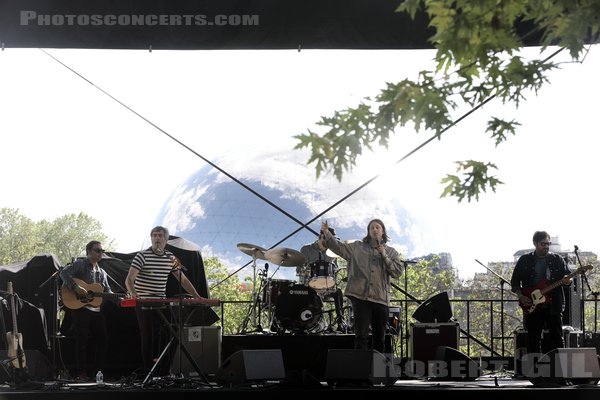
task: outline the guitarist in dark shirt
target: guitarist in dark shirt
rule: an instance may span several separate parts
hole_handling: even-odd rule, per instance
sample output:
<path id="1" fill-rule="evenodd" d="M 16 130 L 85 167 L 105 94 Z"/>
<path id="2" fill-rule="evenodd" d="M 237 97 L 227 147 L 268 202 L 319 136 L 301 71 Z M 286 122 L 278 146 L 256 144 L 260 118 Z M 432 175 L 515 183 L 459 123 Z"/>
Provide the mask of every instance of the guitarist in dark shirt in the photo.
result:
<path id="1" fill-rule="evenodd" d="M 108 346 L 108 337 L 105 317 L 99 306 L 87 305 L 80 308 L 71 310 L 76 344 L 76 351 L 77 379 L 85 381 L 90 380 L 90 371 L 94 374 L 102 369 Z M 99 241 L 90 241 L 86 246 L 86 258 L 81 258 L 61 270 L 60 275 L 64 286 L 83 298 L 88 294 L 86 289 L 74 281 L 73 277 L 88 284 L 96 283 L 100 284 L 105 292 L 111 292 L 106 273 L 98 264 L 104 251 Z M 90 364 L 88 360 L 88 344 L 91 338 L 90 334 L 94 336 L 95 348 L 94 361 Z"/>
<path id="2" fill-rule="evenodd" d="M 564 347 L 562 327 L 562 315 L 565 305 L 565 299 L 562 286 L 571 284 L 570 272 L 561 256 L 550 252 L 550 235 L 544 231 L 536 231 L 533 236 L 534 251 L 520 257 L 513 271 L 511 282 L 512 291 L 518 295 L 520 304 L 524 311 L 524 322 L 527 333 L 527 347 L 528 353 L 541 353 L 541 335 L 544 328 L 548 329 L 550 338 L 551 348 L 560 348 Z M 539 303 L 533 300 L 530 294 L 532 288 L 541 289 L 556 282 L 560 284 L 557 287 L 545 294 Z"/>

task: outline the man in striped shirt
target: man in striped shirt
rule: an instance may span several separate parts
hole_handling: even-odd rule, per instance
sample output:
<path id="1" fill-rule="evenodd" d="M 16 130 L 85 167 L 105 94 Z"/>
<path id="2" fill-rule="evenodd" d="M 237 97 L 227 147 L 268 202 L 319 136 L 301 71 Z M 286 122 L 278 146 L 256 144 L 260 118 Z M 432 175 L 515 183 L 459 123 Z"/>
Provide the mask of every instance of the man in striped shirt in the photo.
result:
<path id="1" fill-rule="evenodd" d="M 152 229 L 150 233 L 152 248 L 137 253 L 133 260 L 126 279 L 127 295 L 132 298 L 165 298 L 167 282 L 170 273 L 180 282 L 182 287 L 188 294 L 197 299 L 201 298 L 193 285 L 181 269 L 180 262 L 173 254 L 165 249 L 169 236 L 168 228 L 157 226 Z M 153 360 L 152 350 L 153 346 L 152 342 L 154 321 L 154 310 L 137 307 L 136 314 L 140 330 L 142 358 L 145 367 L 151 368 Z"/>

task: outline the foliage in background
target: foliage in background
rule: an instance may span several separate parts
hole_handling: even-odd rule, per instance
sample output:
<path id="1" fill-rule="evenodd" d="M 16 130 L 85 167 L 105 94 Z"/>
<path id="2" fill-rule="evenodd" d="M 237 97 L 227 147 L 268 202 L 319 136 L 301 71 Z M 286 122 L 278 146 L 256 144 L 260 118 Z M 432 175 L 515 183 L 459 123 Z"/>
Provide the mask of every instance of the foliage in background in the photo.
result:
<path id="1" fill-rule="evenodd" d="M 447 292 L 452 302 L 453 316 L 462 329 L 498 353 L 502 354 L 501 327 L 504 322 L 504 355 L 513 355 L 513 332 L 522 325 L 522 314 L 508 284 L 504 284 L 504 306 L 500 304 L 500 279 L 492 273 L 477 274 L 474 278 L 464 282 L 459 280 L 456 270 L 448 267 L 448 259 L 435 255 L 423 257 L 417 264 L 405 264 L 403 275 L 393 281 L 393 287 L 391 292 L 392 306 L 401 308 L 401 328 L 405 333 L 415 321 L 412 316 L 420 303 L 441 292 Z M 34 222 L 14 209 L 2 208 L 0 212 L 0 264 L 4 265 L 19 261 L 26 261 L 40 253 L 54 253 L 65 263 L 73 257 L 83 254 L 86 243 L 93 239 L 101 240 L 107 249 L 110 245 L 101 230 L 101 225 L 94 219 L 84 214 L 69 214 L 50 221 Z M 254 328 L 250 308 L 252 297 L 252 282 L 248 278 L 242 282 L 236 274 L 224 281 L 230 274 L 217 257 L 203 259 L 211 297 L 225 300 L 224 315 L 220 315 L 224 334 L 236 334 L 245 329 L 250 332 Z M 597 332 L 597 305 L 594 301 L 600 274 L 600 264 L 596 257 L 581 257 L 582 265 L 592 264 L 595 268 L 587 274 L 589 286 L 584 282 L 585 332 Z M 473 341 L 466 348 L 466 340 L 461 340 L 461 350 L 470 356 L 490 355 L 489 350 Z M 493 263 L 488 266 L 509 281 L 515 264 L 509 263 Z M 343 291 L 346 285 L 346 262 L 341 258 L 336 278 L 337 286 Z M 261 319 L 263 328 L 268 329 L 269 312 L 264 307 Z M 324 311 L 334 308 L 330 301 L 323 305 Z M 572 260 L 570 268 L 574 269 L 580 266 L 577 260 Z M 346 310 L 346 322 L 350 323 L 351 313 Z M 468 311 L 466 303 L 457 300 L 472 300 Z M 404 348 L 404 355 L 409 354 L 409 349 Z M 349 307 L 349 302 L 345 298 L 345 305 Z"/>
<path id="2" fill-rule="evenodd" d="M 239 278 L 236 274 L 223 281 L 230 275 L 226 267 L 221 263 L 217 257 L 211 257 L 203 260 L 211 298 L 215 298 L 229 302 L 223 305 L 224 314 L 221 321 L 223 330 L 223 334 L 234 334 L 238 333 L 246 315 L 249 307 L 247 303 L 235 303 L 238 301 L 250 301 L 252 298 L 252 286 L 247 282 L 240 282 Z"/>
<path id="3" fill-rule="evenodd" d="M 309 163 L 314 163 L 317 177 L 324 172 L 331 172 L 341 181 L 343 174 L 352 169 L 363 150 L 372 150 L 375 144 L 388 147 L 390 138 L 398 127 L 412 126 L 417 133 L 424 129 L 432 134 L 429 140 L 437 139 L 457 122 L 456 110 L 473 110 L 496 98 L 503 103 L 518 107 L 530 93 L 535 93 L 548 82 L 548 73 L 558 67 L 550 58 L 526 60 L 521 54 L 525 41 L 533 38 L 541 45 L 540 56 L 547 46 L 553 45 L 568 51 L 574 61 L 583 61 L 586 53 L 585 44 L 597 43 L 600 27 L 600 0 L 404 0 L 397 10 L 414 16 L 419 12 L 425 12 L 435 33 L 430 39 L 436 50 L 435 69 L 421 71 L 417 80 L 404 79 L 400 82 L 389 82 L 375 98 L 367 97 L 359 105 L 334 112 L 332 116 L 323 117 L 316 124 L 318 128 L 296 136 L 297 142 L 296 148 L 311 148 Z M 454 196 L 458 201 L 478 199 L 480 193 L 490 190 L 494 191 L 501 182 L 493 173 L 497 168 L 495 164 L 473 160 L 456 161 L 457 171 L 441 179 L 446 186 L 441 196 Z M 519 122 L 491 116 L 485 131 L 497 147 L 516 133 Z M 527 28 L 526 32 L 518 31 L 516 27 Z"/>
<path id="4" fill-rule="evenodd" d="M 104 247 L 109 250 L 113 247 L 114 240 L 109 240 L 102 230 L 102 226 L 99 221 L 83 213 L 65 215 L 52 220 L 43 220 L 36 222 L 25 216 L 20 214 L 18 209 L 2 208 L 0 212 L 0 266 L 16 262 L 27 261 L 38 254 L 47 253 L 55 254 L 64 266 L 73 259 L 81 255 L 85 255 L 85 245 L 92 240 L 98 240 L 102 242 Z"/>

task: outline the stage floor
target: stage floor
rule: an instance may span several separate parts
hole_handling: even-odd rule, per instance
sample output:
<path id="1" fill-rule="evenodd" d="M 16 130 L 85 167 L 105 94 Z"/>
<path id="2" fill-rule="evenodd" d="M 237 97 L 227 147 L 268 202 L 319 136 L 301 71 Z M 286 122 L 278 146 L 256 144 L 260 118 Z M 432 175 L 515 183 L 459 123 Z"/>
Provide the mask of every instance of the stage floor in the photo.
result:
<path id="1" fill-rule="evenodd" d="M 598 395 L 598 380 L 586 379 L 567 383 L 557 378 L 535 383 L 515 375 L 510 362 L 513 358 L 472 360 L 465 356 L 461 358 L 458 352 L 444 354 L 451 357 L 447 363 L 449 374 L 443 379 L 411 373 L 402 360 L 369 351 L 366 359 L 364 352 L 353 350 L 353 335 L 295 335 L 291 336 L 243 335 L 222 336 L 222 342 L 217 332 L 203 331 L 202 341 L 187 343 L 186 347 L 204 375 L 203 380 L 189 363 L 175 363 L 176 356 L 164 369 L 158 369 L 150 376 L 147 370 L 139 369 L 116 375 L 105 372 L 106 383 L 101 387 L 93 383 L 84 383 L 68 380 L 39 378 L 45 374 L 34 375 L 34 369 L 39 363 L 28 362 L 30 379 L 21 385 L 9 384 L 0 385 L 0 400 L 25 399 L 69 399 L 104 400 L 109 396 L 114 400 L 146 400 L 149 393 L 164 393 L 171 397 L 199 395 L 204 399 L 223 399 L 237 396 L 281 399 L 292 391 L 300 391 L 301 396 L 324 396 L 329 400 L 346 398 L 351 391 L 375 391 L 391 396 L 422 393 L 429 396 L 431 391 L 443 391 L 448 395 L 464 400 L 485 398 L 494 392 L 507 396 L 543 396 L 545 400 L 552 396 L 588 399 Z M 591 360 L 597 366 L 597 354 L 595 349 L 570 349 L 572 370 L 577 370 Z M 477 378 L 469 377 L 458 381 L 459 373 L 481 365 L 500 367 L 478 370 Z M 590 357 L 578 357 L 579 352 L 590 353 Z M 600 377 L 599 371 L 592 376 Z"/>
<path id="2" fill-rule="evenodd" d="M 483 376 L 471 381 L 437 381 L 425 379 L 398 380 L 392 385 L 385 386 L 360 384 L 358 383 L 333 386 L 317 381 L 304 382 L 295 378 L 242 385 L 234 387 L 224 387 L 213 383 L 203 384 L 199 379 L 176 379 L 172 377 L 162 377 L 153 379 L 143 386 L 141 382 L 124 381 L 118 382 L 107 382 L 102 388 L 94 383 L 78 383 L 62 381 L 53 381 L 45 382 L 38 387 L 30 387 L 16 388 L 6 385 L 0 387 L 0 398 L 4 400 L 15 399 L 36 399 L 40 400 L 51 399 L 75 399 L 84 398 L 89 400 L 104 399 L 110 396 L 112 400 L 126 400 L 146 399 L 150 393 L 163 393 L 172 398 L 194 395 L 207 399 L 224 399 L 232 396 L 257 397 L 264 399 L 279 399 L 283 396 L 290 396 L 289 391 L 300 391 L 300 396 L 318 395 L 333 399 L 343 398 L 347 399 L 349 392 L 378 392 L 383 395 L 416 395 L 420 393 L 426 396 L 436 395 L 431 391 L 444 391 L 444 396 L 463 399 L 481 399 L 491 395 L 543 396 L 545 398 L 569 396 L 569 400 L 593 398 L 599 394 L 600 386 L 587 384 L 570 386 L 551 384 L 536 386 L 529 381 L 498 375 Z"/>

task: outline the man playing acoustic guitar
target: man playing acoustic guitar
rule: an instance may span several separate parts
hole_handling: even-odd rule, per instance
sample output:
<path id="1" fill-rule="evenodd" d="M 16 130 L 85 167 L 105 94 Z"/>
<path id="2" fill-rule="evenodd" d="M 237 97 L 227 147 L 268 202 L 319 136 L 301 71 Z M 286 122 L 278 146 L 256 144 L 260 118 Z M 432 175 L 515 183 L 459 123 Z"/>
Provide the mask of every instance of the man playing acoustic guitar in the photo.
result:
<path id="1" fill-rule="evenodd" d="M 562 286 L 571 284 L 570 272 L 563 259 L 560 255 L 550 252 L 550 235 L 544 231 L 536 231 L 533 236 L 534 251 L 520 257 L 513 271 L 511 282 L 512 291 L 518 295 L 520 305 L 523 309 L 525 327 L 527 331 L 527 353 L 541 353 L 541 335 L 544 328 L 548 329 L 550 344 L 550 349 L 564 347 L 562 327 L 562 315 L 565 305 L 565 299 Z M 544 288 L 551 285 L 557 287 L 545 293 Z"/>
<path id="2" fill-rule="evenodd" d="M 88 373 L 102 370 L 103 365 L 108 347 L 108 337 L 106 323 L 104 314 L 100 312 L 100 306 L 89 304 L 79 308 L 71 310 L 76 344 L 75 357 L 76 355 L 77 379 L 86 381 L 90 379 Z M 107 274 L 98 264 L 104 251 L 99 241 L 90 241 L 86 246 L 86 258 L 80 258 L 61 270 L 60 275 L 64 286 L 76 293 L 79 297 L 84 298 L 88 295 L 87 290 L 72 278 L 78 279 L 81 284 L 100 284 L 105 292 L 112 293 L 107 278 Z M 90 339 L 90 334 L 94 334 L 95 348 L 94 362 L 88 365 L 88 343 Z"/>

